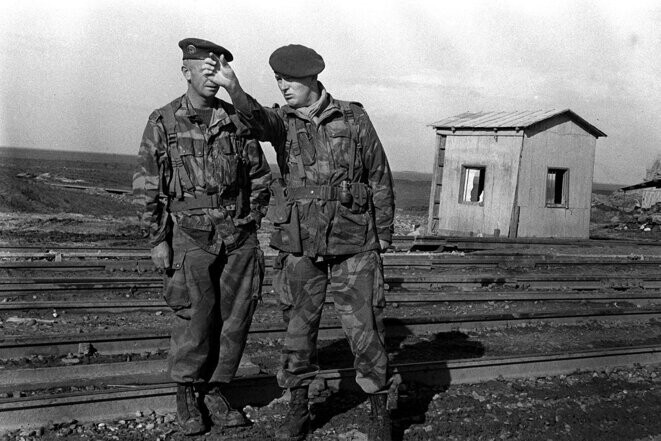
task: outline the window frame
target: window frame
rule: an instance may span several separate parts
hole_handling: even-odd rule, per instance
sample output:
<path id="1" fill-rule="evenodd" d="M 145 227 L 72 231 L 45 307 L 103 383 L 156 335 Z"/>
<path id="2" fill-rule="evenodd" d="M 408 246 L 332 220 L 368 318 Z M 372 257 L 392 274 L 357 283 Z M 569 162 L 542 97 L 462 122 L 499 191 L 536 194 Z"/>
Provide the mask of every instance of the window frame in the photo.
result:
<path id="1" fill-rule="evenodd" d="M 545 207 L 550 208 L 561 208 L 568 209 L 569 190 L 570 169 L 565 167 L 547 167 L 547 171 L 545 177 L 545 196 L 544 194 Z M 562 178 L 561 203 L 549 202 L 548 192 L 549 190 L 549 175 L 553 172 L 555 172 L 557 182 L 558 175 L 561 174 Z M 553 201 L 555 201 L 555 197 L 557 189 L 557 183 L 554 187 Z"/>
<path id="2" fill-rule="evenodd" d="M 460 204 L 479 206 L 483 207 L 484 205 L 486 184 L 486 165 L 466 164 L 461 165 L 460 184 L 458 199 Z M 478 190 L 480 189 L 479 185 L 481 184 L 482 188 L 482 201 L 473 201 L 464 199 L 466 187 L 466 181 L 468 170 L 480 170 L 480 177 L 478 185 Z"/>

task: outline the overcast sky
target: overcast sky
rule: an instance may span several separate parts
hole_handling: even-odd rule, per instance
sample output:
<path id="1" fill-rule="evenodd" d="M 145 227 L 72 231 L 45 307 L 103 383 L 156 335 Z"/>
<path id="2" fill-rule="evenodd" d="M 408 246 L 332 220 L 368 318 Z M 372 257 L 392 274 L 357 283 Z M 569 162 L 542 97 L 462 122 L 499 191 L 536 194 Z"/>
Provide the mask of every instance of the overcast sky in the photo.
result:
<path id="1" fill-rule="evenodd" d="M 661 2 L 655 1 L 379 1 L 192 1 L 19 1 L 0 4 L 0 146 L 9 146 L 135 154 L 149 113 L 185 92 L 186 84 L 180 72 L 181 53 L 176 43 L 184 37 L 206 38 L 228 48 L 235 56 L 233 66 L 246 90 L 264 104 L 283 103 L 267 61 L 272 50 L 294 42 L 315 48 L 327 62 L 319 78 L 334 97 L 362 102 L 374 123 L 394 170 L 430 172 L 433 161 L 434 132 L 427 124 L 466 111 L 571 109 L 609 136 L 597 141 L 595 181 L 626 184 L 639 182 L 661 149 L 661 135 L 658 128 L 661 103 Z M 264 148 L 272 160 L 271 147 Z"/>

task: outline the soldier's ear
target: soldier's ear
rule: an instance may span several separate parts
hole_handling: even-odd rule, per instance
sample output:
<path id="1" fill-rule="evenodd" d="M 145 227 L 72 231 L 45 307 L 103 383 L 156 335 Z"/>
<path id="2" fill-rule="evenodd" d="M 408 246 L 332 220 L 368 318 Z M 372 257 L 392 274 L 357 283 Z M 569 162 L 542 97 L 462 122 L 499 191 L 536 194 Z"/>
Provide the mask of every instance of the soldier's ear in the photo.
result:
<path id="1" fill-rule="evenodd" d="M 181 70 L 183 75 L 187 81 L 190 81 L 191 79 L 191 74 L 190 70 L 186 65 L 182 65 Z"/>

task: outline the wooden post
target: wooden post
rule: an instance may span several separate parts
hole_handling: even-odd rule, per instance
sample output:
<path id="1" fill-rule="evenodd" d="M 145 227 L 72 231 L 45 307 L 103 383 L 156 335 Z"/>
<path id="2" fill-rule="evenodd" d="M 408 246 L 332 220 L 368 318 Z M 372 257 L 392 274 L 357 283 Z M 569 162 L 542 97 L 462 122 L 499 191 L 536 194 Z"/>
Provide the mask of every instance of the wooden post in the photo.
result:
<path id="1" fill-rule="evenodd" d="M 443 135 L 437 134 L 437 138 L 434 165 L 433 169 L 429 204 L 429 208 L 427 234 L 431 235 L 436 233 L 440 216 L 440 198 L 442 183 L 446 140 L 447 136 Z"/>
<path id="2" fill-rule="evenodd" d="M 518 237 L 518 231 L 520 212 L 520 207 L 518 206 L 519 184 L 522 165 L 523 151 L 526 137 L 524 132 L 521 139 L 521 144 L 519 154 L 519 163 L 515 178 L 515 188 L 512 206 L 512 210 L 511 215 L 508 236 L 510 238 L 514 238 Z"/>

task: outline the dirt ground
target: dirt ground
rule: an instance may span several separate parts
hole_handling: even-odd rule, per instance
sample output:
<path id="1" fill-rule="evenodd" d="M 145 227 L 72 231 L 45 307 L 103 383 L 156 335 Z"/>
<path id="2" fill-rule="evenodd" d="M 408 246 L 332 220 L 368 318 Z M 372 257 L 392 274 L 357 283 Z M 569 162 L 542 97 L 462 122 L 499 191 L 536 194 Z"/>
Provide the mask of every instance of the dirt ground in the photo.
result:
<path id="1" fill-rule="evenodd" d="M 474 441 L 487 440 L 519 440 L 624 441 L 661 440 L 661 421 L 658 417 L 661 407 L 661 370 L 657 367 L 631 367 L 535 378 L 510 380 L 499 379 L 479 384 L 450 386 L 446 389 L 410 383 L 402 393 L 399 408 L 393 412 L 394 439 L 407 441 L 430 440 Z M 253 423 L 250 427 L 230 429 L 212 428 L 206 435 L 185 438 L 177 430 L 174 414 L 137 413 L 131 418 L 82 424 L 74 420 L 61 424 L 50 424 L 43 428 L 11 432 L 0 436 L 0 441 L 55 440 L 78 441 L 97 440 L 110 441 L 197 440 L 233 440 L 268 441 L 286 412 L 284 400 L 279 399 L 261 408 L 245 407 L 245 411 Z M 369 406 L 363 394 L 340 392 L 312 405 L 314 420 L 308 441 L 366 441 L 363 431 Z"/>

